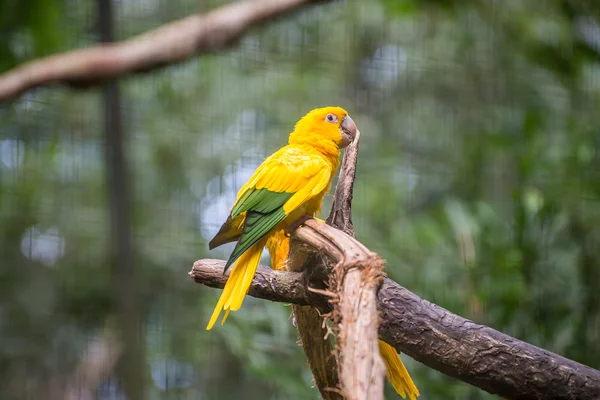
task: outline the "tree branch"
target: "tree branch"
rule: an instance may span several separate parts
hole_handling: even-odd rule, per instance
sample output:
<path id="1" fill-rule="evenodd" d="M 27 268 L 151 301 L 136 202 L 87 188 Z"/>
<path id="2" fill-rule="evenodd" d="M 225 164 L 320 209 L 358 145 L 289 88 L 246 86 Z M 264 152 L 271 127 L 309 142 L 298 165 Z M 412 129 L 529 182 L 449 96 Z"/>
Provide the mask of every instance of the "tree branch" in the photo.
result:
<path id="1" fill-rule="evenodd" d="M 383 273 L 383 261 L 359 242 L 355 240 L 355 233 L 352 221 L 351 208 L 361 132 L 357 130 L 354 141 L 345 152 L 330 214 L 326 223 L 343 231 L 352 239 L 344 246 L 339 241 L 335 243 L 343 249 L 345 253 L 330 277 L 329 285 L 338 295 L 339 304 L 334 309 L 334 325 L 339 328 L 340 354 L 340 372 L 347 399 L 383 399 L 385 368 L 379 351 L 378 336 L 379 317 L 377 311 L 377 292 Z"/>
<path id="2" fill-rule="evenodd" d="M 293 11 L 303 6 L 320 2 L 320 0 L 245 0 L 226 5 L 203 15 L 199 14 L 190 16 L 121 42 L 82 49 L 42 58 L 26 63 L 0 75 L 0 102 L 16 97 L 33 88 L 55 83 L 60 83 L 75 87 L 86 87 L 99 84 L 107 80 L 116 78 L 126 74 L 144 72 L 186 60 L 198 53 L 211 52 L 228 47 L 237 41 L 251 28 L 264 22 Z"/>
<path id="3" fill-rule="evenodd" d="M 423 299 L 388 278 L 384 278 L 384 282 L 378 294 L 378 307 L 381 317 L 379 337 L 416 360 L 443 373 L 508 399 L 560 399 L 595 400 L 600 398 L 600 371 L 594 369 L 514 338 L 488 327 L 465 319 Z M 288 292 L 277 284 L 269 285 L 264 282 L 285 282 L 285 286 L 294 288 L 304 285 L 308 278 L 300 273 L 274 271 L 267 267 L 260 267 L 249 294 L 259 298 L 297 304 L 312 304 L 319 307 L 328 300 L 325 296 L 298 290 Z M 219 287 L 223 287 L 227 277 L 222 274 L 224 261 L 210 260 L 198 260 L 189 275 L 198 283 Z M 305 238 L 311 236 L 315 227 L 302 226 L 295 232 Z M 315 229 L 327 228 L 321 225 Z"/>

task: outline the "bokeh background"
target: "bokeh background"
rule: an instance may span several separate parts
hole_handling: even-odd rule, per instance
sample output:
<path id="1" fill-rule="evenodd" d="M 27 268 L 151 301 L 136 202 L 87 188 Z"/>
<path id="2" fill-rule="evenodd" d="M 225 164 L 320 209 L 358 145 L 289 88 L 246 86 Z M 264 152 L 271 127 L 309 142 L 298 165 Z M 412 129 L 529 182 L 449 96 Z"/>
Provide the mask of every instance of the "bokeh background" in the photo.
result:
<path id="1" fill-rule="evenodd" d="M 231 247 L 208 252 L 207 242 L 225 219 L 237 191 L 265 156 L 284 145 L 295 121 L 314 107 L 336 104 L 346 107 L 363 132 L 354 200 L 354 217 L 358 239 L 387 259 L 386 273 L 415 293 L 454 312 L 590 366 L 600 369 L 600 166 L 600 13 L 592 2 L 572 0 L 360 0 L 320 4 L 252 31 L 230 50 L 120 81 L 133 210 L 136 289 L 127 294 L 137 299 L 142 322 L 138 363 L 145 399 L 318 399 L 286 305 L 247 298 L 242 310 L 231 315 L 227 323 L 207 333 L 204 329 L 220 292 L 192 283 L 187 275 L 194 260 L 205 257 L 226 258 Z M 122 348 L 116 333 L 115 284 L 109 251 L 110 222 L 104 156 L 102 89 L 78 91 L 55 87 L 31 92 L 0 109 L 0 399 L 76 398 L 81 399 L 127 399 L 119 364 L 109 367 Z M 39 56 L 98 43 L 97 2 L 67 0 L 0 1 L 0 72 Z M 209 10 L 226 2 L 187 0 L 115 0 L 115 37 L 126 38 L 193 13 Z M 496 398 L 402 356 L 424 399 L 489 399 Z M 397 398 L 388 384 L 387 399 Z"/>

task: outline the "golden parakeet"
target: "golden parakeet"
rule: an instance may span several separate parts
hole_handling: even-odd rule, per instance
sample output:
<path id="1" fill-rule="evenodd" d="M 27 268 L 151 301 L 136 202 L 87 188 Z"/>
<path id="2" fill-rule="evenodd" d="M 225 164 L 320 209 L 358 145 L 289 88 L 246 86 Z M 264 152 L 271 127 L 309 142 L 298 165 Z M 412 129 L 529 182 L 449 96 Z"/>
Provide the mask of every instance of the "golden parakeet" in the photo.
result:
<path id="1" fill-rule="evenodd" d="M 290 135 L 288 144 L 263 161 L 246 184 L 239 190 L 236 202 L 232 208 L 229 217 L 209 244 L 210 249 L 232 241 L 238 241 L 225 266 L 225 271 L 232 265 L 232 270 L 207 327 L 207 331 L 212 328 L 222 310 L 226 310 L 222 322 L 224 322 L 230 311 L 239 309 L 255 275 L 263 249 L 271 235 L 290 226 L 305 216 L 313 216 L 320 211 L 323 197 L 327 193 L 340 162 L 340 148 L 346 147 L 353 139 L 356 132 L 356 125 L 344 109 L 339 107 L 326 107 L 312 110 L 297 122 L 293 131 Z"/>

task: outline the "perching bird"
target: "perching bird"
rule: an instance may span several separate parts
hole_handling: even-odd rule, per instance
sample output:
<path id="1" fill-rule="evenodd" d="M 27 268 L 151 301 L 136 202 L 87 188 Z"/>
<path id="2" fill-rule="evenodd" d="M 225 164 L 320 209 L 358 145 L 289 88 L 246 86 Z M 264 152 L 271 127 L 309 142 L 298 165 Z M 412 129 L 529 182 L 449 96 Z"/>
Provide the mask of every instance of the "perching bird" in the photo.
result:
<path id="1" fill-rule="evenodd" d="M 411 400 L 415 400 L 420 395 L 408 372 L 394 347 L 379 339 L 379 349 L 386 368 L 388 379 L 398 394 L 404 398 L 408 395 Z M 267 247 L 271 256 L 271 262 L 273 269 L 280 270 L 286 270 L 289 252 L 290 240 L 283 229 L 268 237 Z"/>
<path id="2" fill-rule="evenodd" d="M 206 329 L 212 328 L 220 314 L 224 310 L 223 324 L 231 310 L 239 309 L 255 275 L 263 250 L 270 236 L 297 223 L 307 216 L 313 216 L 320 212 L 323 198 L 330 188 L 332 180 L 340 163 L 340 149 L 345 147 L 353 140 L 356 133 L 356 125 L 342 107 L 325 107 L 312 110 L 298 121 L 289 137 L 289 143 L 269 157 L 258 167 L 248 182 L 239 190 L 236 203 L 232 207 L 229 217 L 209 244 L 210 250 L 227 242 L 238 241 L 226 264 L 224 273 L 231 265 L 232 270 Z"/>

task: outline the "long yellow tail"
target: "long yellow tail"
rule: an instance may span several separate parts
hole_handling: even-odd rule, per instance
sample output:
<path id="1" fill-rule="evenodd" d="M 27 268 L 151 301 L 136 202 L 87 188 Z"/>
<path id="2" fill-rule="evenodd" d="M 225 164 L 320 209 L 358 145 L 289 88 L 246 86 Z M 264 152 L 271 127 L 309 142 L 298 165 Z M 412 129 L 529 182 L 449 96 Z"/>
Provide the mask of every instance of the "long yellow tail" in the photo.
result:
<path id="1" fill-rule="evenodd" d="M 222 310 L 226 311 L 221 323 L 224 323 L 231 310 L 236 311 L 241 307 L 244 298 L 248 291 L 259 264 L 263 249 L 267 240 L 265 239 L 256 243 L 245 252 L 236 260 L 231 268 L 230 275 L 214 310 L 206 329 L 212 329 Z"/>
<path id="2" fill-rule="evenodd" d="M 379 345 L 380 353 L 386 366 L 388 379 L 396 391 L 402 398 L 406 398 L 407 393 L 410 399 L 410 400 L 414 400 L 420 395 L 418 390 L 412 380 L 400 358 L 400 357 L 395 348 L 381 340 L 379 340 Z"/>

